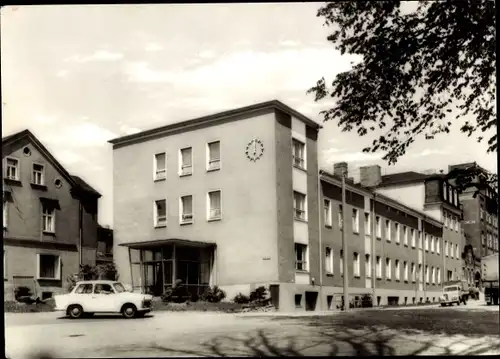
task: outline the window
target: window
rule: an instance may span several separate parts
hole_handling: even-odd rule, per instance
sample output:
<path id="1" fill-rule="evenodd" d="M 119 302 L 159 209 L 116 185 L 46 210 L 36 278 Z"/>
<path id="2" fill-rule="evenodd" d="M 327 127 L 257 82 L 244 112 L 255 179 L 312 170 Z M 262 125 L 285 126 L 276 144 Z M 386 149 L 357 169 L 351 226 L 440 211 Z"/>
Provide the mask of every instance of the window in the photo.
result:
<path id="1" fill-rule="evenodd" d="M 403 226 L 403 237 L 404 245 L 408 246 L 408 231 L 406 226 Z"/>
<path id="2" fill-rule="evenodd" d="M 359 213 L 358 209 L 353 209 L 352 212 L 352 229 L 354 233 L 359 233 Z"/>
<path id="3" fill-rule="evenodd" d="M 454 258 L 454 250 L 453 243 L 450 242 L 449 244 L 450 248 L 449 249 L 449 253 L 451 258 Z"/>
<path id="4" fill-rule="evenodd" d="M 295 302 L 295 304 L 296 308 L 300 308 L 301 306 L 302 295 L 300 294 L 295 294 L 294 298 Z"/>
<path id="5" fill-rule="evenodd" d="M 426 283 L 429 283 L 429 278 L 430 280 L 429 276 L 430 272 L 429 274 L 429 267 L 427 264 L 425 267 L 425 279 Z"/>
<path id="6" fill-rule="evenodd" d="M 423 249 L 423 239 L 422 232 L 420 231 L 418 231 L 419 247 L 421 249 Z"/>
<path id="7" fill-rule="evenodd" d="M 437 268 L 437 284 L 441 284 L 441 272 L 440 268 Z"/>
<path id="8" fill-rule="evenodd" d="M 411 268 L 412 282 L 416 282 L 416 267 L 415 263 L 412 262 L 411 264 Z"/>
<path id="9" fill-rule="evenodd" d="M 400 262 L 399 260 L 395 260 L 395 278 L 398 282 L 400 279 L 400 274 L 401 270 L 400 266 Z"/>
<path id="10" fill-rule="evenodd" d="M 327 199 L 324 199 L 324 216 L 325 226 L 331 227 L 332 225 L 331 201 Z"/>
<path id="11" fill-rule="evenodd" d="M 371 260 L 371 256 L 368 254 L 366 254 L 365 257 L 365 268 L 366 276 L 367 278 L 371 278 L 372 271 Z"/>
<path id="12" fill-rule="evenodd" d="M 458 192 L 455 188 L 453 192 L 454 196 L 454 202 L 453 200 L 454 205 L 458 206 Z"/>
<path id="13" fill-rule="evenodd" d="M 411 235 L 411 244 L 412 248 L 415 248 L 416 246 L 416 236 L 415 229 L 412 228 L 410 231 Z"/>
<path id="14" fill-rule="evenodd" d="M 449 254 L 448 243 L 449 242 L 445 240 L 444 246 L 445 256 L 448 256 Z"/>
<path id="15" fill-rule="evenodd" d="M 382 257 L 378 256 L 376 258 L 376 274 L 378 279 L 382 278 L 382 265 L 381 258 Z"/>
<path id="16" fill-rule="evenodd" d="M 38 279 L 49 279 L 60 280 L 60 257 L 56 255 L 48 254 L 38 254 Z"/>
<path id="17" fill-rule="evenodd" d="M 435 284 L 435 269 L 433 266 L 431 269 L 431 280 L 432 284 Z"/>
<path id="18" fill-rule="evenodd" d="M 365 220 L 364 224 L 365 228 L 365 235 L 370 235 L 371 233 L 371 217 L 370 213 L 365 213 Z"/>
<path id="19" fill-rule="evenodd" d="M 447 200 L 447 187 L 445 182 L 443 182 L 443 189 L 442 187 L 443 193 L 443 199 L 446 200 Z"/>
<path id="20" fill-rule="evenodd" d="M 110 294 L 114 293 L 114 291 L 110 284 L 98 283 L 99 284 L 95 284 L 94 290 L 94 294 Z"/>
<path id="21" fill-rule="evenodd" d="M 381 238 L 382 236 L 381 219 L 379 216 L 376 216 L 376 234 L 377 238 Z"/>
<path id="22" fill-rule="evenodd" d="M 4 198 L 3 203 L 3 228 L 7 228 L 8 218 L 8 203 Z"/>
<path id="23" fill-rule="evenodd" d="M 435 239 L 436 251 L 437 254 L 440 254 L 440 238 L 436 237 Z"/>
<path id="24" fill-rule="evenodd" d="M 419 282 L 423 282 L 423 269 L 422 264 L 419 264 L 418 267 L 418 274 Z"/>
<path id="25" fill-rule="evenodd" d="M 55 209 L 51 207 L 45 206 L 47 205 L 42 205 L 42 228 L 43 232 L 54 233 L 55 233 Z"/>
<path id="26" fill-rule="evenodd" d="M 453 188 L 450 186 L 448 186 L 448 200 L 451 204 L 453 201 Z"/>
<path id="27" fill-rule="evenodd" d="M 91 284 L 80 284 L 75 290 L 74 294 L 91 294 L 93 290 L 93 285 Z"/>
<path id="28" fill-rule="evenodd" d="M 19 180 L 19 160 L 14 158 L 6 158 L 6 172 L 5 176 L 7 179 L 18 180 Z"/>
<path id="29" fill-rule="evenodd" d="M 220 155 L 220 141 L 216 141 L 214 142 L 208 143 L 207 147 L 208 151 L 208 157 L 207 170 L 210 171 L 216 170 L 220 169 L 221 164 Z"/>
<path id="30" fill-rule="evenodd" d="M 304 169 L 306 168 L 305 159 L 305 144 L 295 139 L 292 139 L 292 143 L 293 149 L 292 147 L 293 165 L 295 166 Z"/>
<path id="31" fill-rule="evenodd" d="M 154 180 L 158 180 L 165 179 L 166 177 L 166 153 L 157 153 L 159 154 L 155 154 L 154 163 Z"/>
<path id="32" fill-rule="evenodd" d="M 325 269 L 327 274 L 333 274 L 333 252 L 331 248 L 330 247 L 326 247 L 325 254 Z"/>
<path id="33" fill-rule="evenodd" d="M 298 243 L 295 243 L 295 269 L 301 271 L 307 271 L 307 245 L 302 244 Z"/>
<path id="34" fill-rule="evenodd" d="M 400 242 L 400 228 L 399 223 L 395 223 L 395 242 L 399 244 Z"/>
<path id="35" fill-rule="evenodd" d="M 443 213 L 444 221 L 444 226 L 447 227 L 448 227 L 448 216 L 446 212 Z"/>
<path id="36" fill-rule="evenodd" d="M 391 222 L 390 220 L 386 220 L 385 223 L 385 236 L 387 241 L 390 242 L 391 240 Z"/>
<path id="37" fill-rule="evenodd" d="M 193 171 L 192 162 L 192 149 L 190 146 L 189 148 L 185 148 L 180 150 L 180 175 L 182 176 L 191 175 Z"/>
<path id="38" fill-rule="evenodd" d="M 434 251 L 434 238 L 431 234 L 430 239 L 430 249 L 433 254 Z"/>
<path id="39" fill-rule="evenodd" d="M 386 279 L 391 279 L 391 259 L 387 258 L 386 259 Z"/>
<path id="40" fill-rule="evenodd" d="M 425 234 L 425 250 L 428 251 L 429 249 L 429 235 L 427 234 Z"/>
<path id="41" fill-rule="evenodd" d="M 408 274 L 409 276 L 408 269 L 408 263 L 405 261 L 404 260 L 403 269 L 404 277 L 404 281 L 408 282 Z"/>
<path id="42" fill-rule="evenodd" d="M 155 227 L 159 227 L 166 226 L 167 222 L 166 211 L 166 199 L 161 199 L 163 200 L 157 200 L 155 201 L 154 212 L 154 225 Z"/>
<path id="43" fill-rule="evenodd" d="M 455 258 L 458 259 L 460 258 L 460 252 L 458 244 L 456 244 L 455 247 Z"/>
<path id="44" fill-rule="evenodd" d="M 354 251 L 353 258 L 353 270 L 355 278 L 360 276 L 360 261 L 359 254 L 355 252 Z"/>
<path id="45" fill-rule="evenodd" d="M 181 223 L 185 224 L 186 223 L 192 223 L 193 221 L 193 199 L 192 195 L 181 196 L 180 201 Z"/>
<path id="46" fill-rule="evenodd" d="M 339 228 L 342 229 L 343 227 L 343 208 L 341 204 L 339 204 L 338 216 Z"/>
<path id="47" fill-rule="evenodd" d="M 450 219 L 449 226 L 450 230 L 453 230 L 455 225 L 455 221 L 454 217 L 450 215 L 449 218 Z"/>
<path id="48" fill-rule="evenodd" d="M 302 194 L 302 193 L 294 191 L 294 217 L 295 219 L 305 221 L 306 219 L 306 195 Z"/>
<path id="49" fill-rule="evenodd" d="M 221 219 L 221 190 L 216 190 L 218 191 L 214 191 L 208 192 L 208 220 L 217 220 Z"/>
<path id="50" fill-rule="evenodd" d="M 344 271 L 344 267 L 343 254 L 343 250 L 340 250 L 340 274 L 343 275 Z"/>
<path id="51" fill-rule="evenodd" d="M 460 222 L 458 217 L 457 216 L 455 223 L 455 231 L 457 231 L 458 233 L 459 229 L 459 222 Z"/>
<path id="52" fill-rule="evenodd" d="M 33 165 L 32 178 L 32 183 L 38 185 L 44 185 L 44 167 L 43 165 L 34 163 Z"/>

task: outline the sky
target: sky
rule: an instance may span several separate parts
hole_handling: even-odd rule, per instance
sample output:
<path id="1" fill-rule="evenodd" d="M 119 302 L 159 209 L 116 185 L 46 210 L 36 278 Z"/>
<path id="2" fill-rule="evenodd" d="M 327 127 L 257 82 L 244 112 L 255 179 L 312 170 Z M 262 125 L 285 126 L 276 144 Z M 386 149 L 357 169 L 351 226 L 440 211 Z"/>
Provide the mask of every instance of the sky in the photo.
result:
<path id="1" fill-rule="evenodd" d="M 313 95 L 305 94 L 323 75 L 328 83 L 340 72 L 349 70 L 353 55 L 340 55 L 326 39 L 330 31 L 315 14 L 323 3 L 293 3 L 227 4 L 94 5 L 20 6 L 1 7 L 1 45 L 2 137 L 29 128 L 70 173 L 80 176 L 103 195 L 99 205 L 99 222 L 112 227 L 112 147 L 107 141 L 116 137 L 260 102 L 277 99 L 316 121 L 323 122 L 318 112 L 329 107 L 328 100 L 315 103 Z M 486 154 L 486 145 L 460 133 L 458 127 L 432 141 L 418 140 L 395 166 L 388 167 L 379 154 L 361 153 L 362 148 L 371 143 L 372 137 L 359 138 L 356 133 L 341 132 L 334 121 L 325 122 L 319 136 L 320 167 L 331 171 L 335 162 L 345 161 L 349 163 L 349 175 L 358 178 L 360 165 L 380 164 L 383 174 L 409 170 L 446 169 L 449 164 L 475 161 L 488 170 L 496 172 L 497 154 Z"/>

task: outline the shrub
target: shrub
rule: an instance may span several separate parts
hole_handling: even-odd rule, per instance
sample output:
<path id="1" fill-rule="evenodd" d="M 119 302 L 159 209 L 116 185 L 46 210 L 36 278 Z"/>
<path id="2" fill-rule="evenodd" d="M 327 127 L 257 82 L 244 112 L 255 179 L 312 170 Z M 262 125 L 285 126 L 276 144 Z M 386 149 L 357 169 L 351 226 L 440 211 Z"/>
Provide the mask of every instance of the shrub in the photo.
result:
<path id="1" fill-rule="evenodd" d="M 233 302 L 239 304 L 246 304 L 250 302 L 250 298 L 247 296 L 241 293 L 239 293 L 233 298 Z"/>
<path id="2" fill-rule="evenodd" d="M 71 275 L 66 278 L 68 291 L 72 290 L 76 284 L 77 281 L 86 280 L 95 280 L 99 279 L 108 280 L 118 280 L 119 276 L 116 267 L 114 263 L 110 263 L 106 264 L 102 264 L 95 266 L 91 266 L 87 264 L 80 266 L 79 273 L 76 275 Z"/>
<path id="3" fill-rule="evenodd" d="M 267 296 L 267 291 L 265 287 L 264 286 L 260 286 L 250 293 L 250 297 L 249 298 L 251 303 L 259 303 L 264 302 Z"/>
<path id="4" fill-rule="evenodd" d="M 184 302 L 189 299 L 190 299 L 190 296 L 186 288 L 182 282 L 182 280 L 178 279 L 172 287 L 167 288 L 161 297 L 162 301 L 167 302 L 174 302 L 179 303 Z"/>
<path id="5" fill-rule="evenodd" d="M 120 278 L 118 272 L 114 263 L 108 263 L 106 264 L 101 264 L 96 267 L 96 270 L 98 278 L 105 280 L 112 280 L 116 281 Z"/>
<path id="6" fill-rule="evenodd" d="M 202 300 L 208 302 L 213 303 L 217 303 L 221 301 L 226 298 L 226 293 L 221 289 L 217 286 L 213 286 L 215 287 L 209 288 L 205 291 L 201 297 Z"/>

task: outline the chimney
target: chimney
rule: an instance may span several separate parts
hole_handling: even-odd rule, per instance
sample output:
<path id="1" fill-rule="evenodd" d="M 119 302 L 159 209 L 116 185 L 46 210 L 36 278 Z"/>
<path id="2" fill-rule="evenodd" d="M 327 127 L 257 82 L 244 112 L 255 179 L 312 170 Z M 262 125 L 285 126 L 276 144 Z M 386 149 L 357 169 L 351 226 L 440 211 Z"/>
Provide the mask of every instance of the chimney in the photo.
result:
<path id="1" fill-rule="evenodd" d="M 369 187 L 375 187 L 379 185 L 382 181 L 381 174 L 381 167 L 378 165 L 371 165 L 373 166 L 368 166 L 360 167 L 360 182 L 362 186 Z"/>
<path id="2" fill-rule="evenodd" d="M 345 162 L 334 163 L 333 169 L 334 175 L 338 176 L 342 177 L 341 176 L 345 174 L 346 178 L 348 175 L 348 164 Z"/>

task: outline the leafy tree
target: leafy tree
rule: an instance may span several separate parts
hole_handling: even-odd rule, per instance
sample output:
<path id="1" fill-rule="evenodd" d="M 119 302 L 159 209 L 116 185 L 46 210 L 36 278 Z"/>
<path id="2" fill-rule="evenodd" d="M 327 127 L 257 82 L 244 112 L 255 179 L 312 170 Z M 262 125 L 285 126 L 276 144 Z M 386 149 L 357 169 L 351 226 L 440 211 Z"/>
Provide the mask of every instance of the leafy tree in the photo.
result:
<path id="1" fill-rule="evenodd" d="M 334 27 L 327 39 L 342 53 L 361 55 L 362 61 L 353 65 L 352 69 L 338 75 L 328 87 L 323 77 L 307 92 L 314 94 L 316 102 L 328 96 L 337 100 L 332 108 L 320 112 L 326 121 L 337 119 L 342 132 L 356 130 L 361 137 L 379 130 L 382 134 L 375 138 L 371 146 L 364 148 L 364 152 L 384 151 L 383 159 L 394 165 L 418 136 L 433 140 L 437 134 L 450 133 L 450 128 L 460 122 L 460 130 L 468 136 L 477 135 L 477 140 L 482 142 L 484 133 L 496 129 L 496 79 L 495 64 L 496 58 L 495 1 L 426 1 L 412 2 L 390 1 L 334 1 L 326 4 L 318 10 L 317 16 L 324 18 L 326 26 Z M 488 152 L 497 152 L 497 133 L 488 139 Z M 461 121 L 465 115 L 471 115 L 475 121 Z M 487 182 L 496 183 L 496 175 L 491 174 Z"/>

